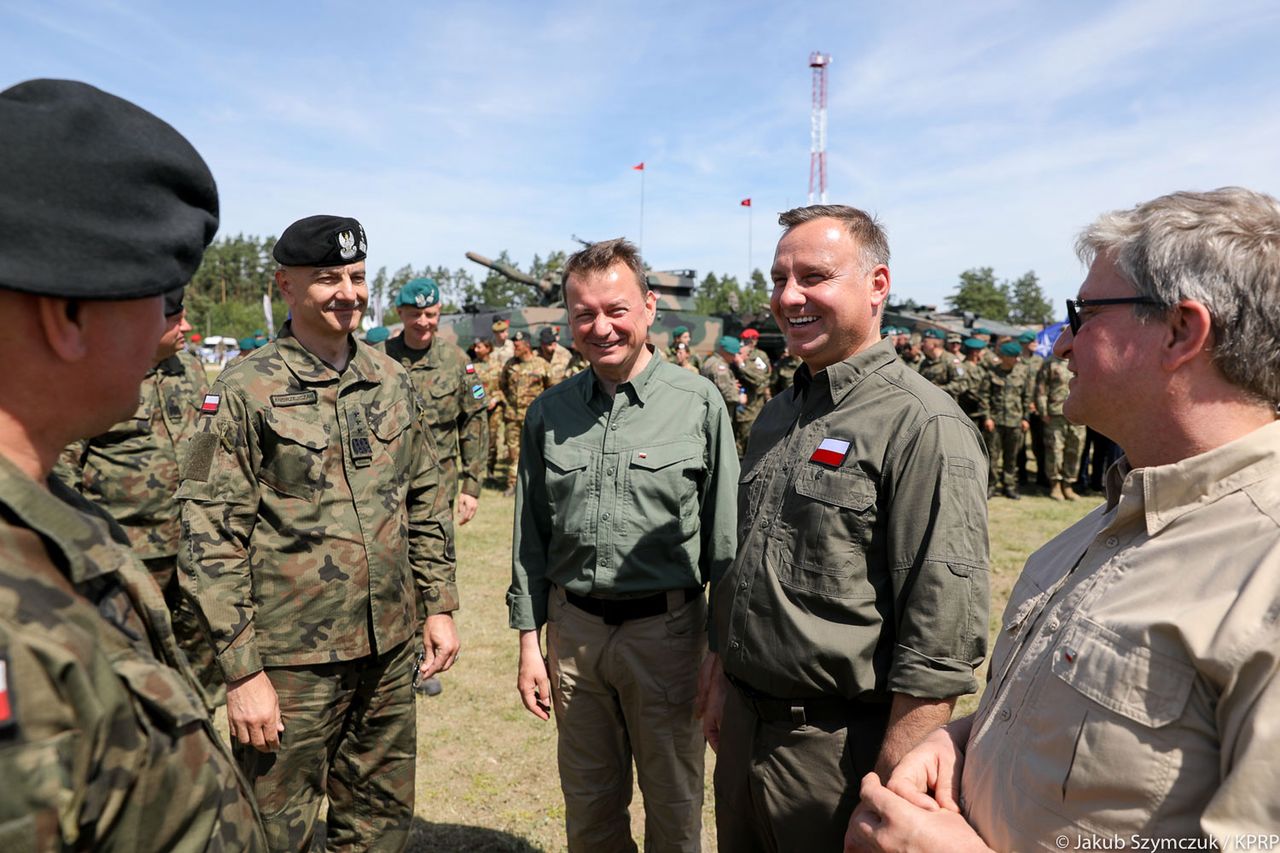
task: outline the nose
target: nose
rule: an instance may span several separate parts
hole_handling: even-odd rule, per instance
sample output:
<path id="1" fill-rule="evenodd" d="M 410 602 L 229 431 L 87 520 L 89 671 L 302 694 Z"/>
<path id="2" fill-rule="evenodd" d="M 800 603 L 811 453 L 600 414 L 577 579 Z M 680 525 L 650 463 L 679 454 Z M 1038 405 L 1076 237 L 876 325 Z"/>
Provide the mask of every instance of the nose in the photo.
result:
<path id="1" fill-rule="evenodd" d="M 356 297 L 356 287 L 354 281 L 349 273 L 344 272 L 341 277 L 336 295 L 346 301 L 354 301 Z"/>
<path id="2" fill-rule="evenodd" d="M 1072 351 L 1074 336 L 1069 325 L 1064 325 L 1054 345 L 1053 350 L 1054 355 L 1060 358 L 1066 359 Z"/>
<path id="3" fill-rule="evenodd" d="M 780 308 L 794 308 L 803 306 L 805 300 L 801 289 L 793 276 L 789 275 L 780 290 L 775 286 L 774 297 Z"/>
<path id="4" fill-rule="evenodd" d="M 593 318 L 591 329 L 593 336 L 599 339 L 607 339 L 612 331 L 608 316 L 602 313 Z"/>

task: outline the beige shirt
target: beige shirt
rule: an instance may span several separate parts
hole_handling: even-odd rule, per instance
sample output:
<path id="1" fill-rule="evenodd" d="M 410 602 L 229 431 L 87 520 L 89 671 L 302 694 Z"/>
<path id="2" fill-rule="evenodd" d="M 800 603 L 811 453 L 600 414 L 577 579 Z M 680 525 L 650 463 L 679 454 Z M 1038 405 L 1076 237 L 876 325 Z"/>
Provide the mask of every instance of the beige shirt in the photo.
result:
<path id="1" fill-rule="evenodd" d="M 1174 464 L 1131 471 L 1123 459 L 1108 472 L 1108 501 L 1030 557 L 1010 599 L 992 658 L 990 682 L 974 721 L 963 772 L 964 813 L 989 845 L 998 850 L 1079 849 L 1096 837 L 1212 837 L 1229 850 L 1238 833 L 1274 832 L 1280 823 L 1280 534 L 1280 424 L 1274 423 L 1234 442 Z"/>

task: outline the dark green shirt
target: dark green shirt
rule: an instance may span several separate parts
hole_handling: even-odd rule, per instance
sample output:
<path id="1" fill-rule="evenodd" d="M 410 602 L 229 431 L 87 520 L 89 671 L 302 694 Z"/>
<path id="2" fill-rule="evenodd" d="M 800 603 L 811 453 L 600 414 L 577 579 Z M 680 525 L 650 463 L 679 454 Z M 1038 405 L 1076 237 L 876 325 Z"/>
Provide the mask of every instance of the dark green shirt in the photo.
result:
<path id="1" fill-rule="evenodd" d="M 523 427 L 515 512 L 512 583 L 507 595 L 512 628 L 531 629 L 544 624 L 551 583 L 580 594 L 630 596 L 703 585 L 723 573 L 733 558 L 736 490 L 738 465 L 729 415 L 713 383 L 655 356 L 634 381 L 619 385 L 613 398 L 600 389 L 593 370 L 583 371 L 542 394 L 529 408 Z"/>
<path id="2" fill-rule="evenodd" d="M 987 461 L 977 432 L 949 396 L 899 360 L 891 344 L 883 342 L 811 376 L 806 366 L 796 372 L 794 387 L 768 403 L 752 430 L 739 485 L 739 548 L 732 566 L 713 588 L 711 648 L 720 653 L 726 673 L 762 692 L 784 699 L 836 695 L 879 702 L 895 692 L 923 698 L 943 698 L 977 690 L 973 670 L 985 658 L 989 601 L 986 502 Z"/>

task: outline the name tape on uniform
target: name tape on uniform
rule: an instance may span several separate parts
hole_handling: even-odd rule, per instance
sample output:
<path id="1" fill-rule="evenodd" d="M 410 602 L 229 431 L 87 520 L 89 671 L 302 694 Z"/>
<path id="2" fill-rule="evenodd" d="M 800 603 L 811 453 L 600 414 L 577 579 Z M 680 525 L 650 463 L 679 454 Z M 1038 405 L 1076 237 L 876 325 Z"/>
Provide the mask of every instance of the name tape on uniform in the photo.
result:
<path id="1" fill-rule="evenodd" d="M 848 453 L 850 446 L 850 441 L 828 437 L 822 440 L 818 447 L 811 456 L 809 461 L 835 466 L 839 466 L 844 460 Z"/>
<path id="2" fill-rule="evenodd" d="M 214 394 L 206 394 L 200 408 L 201 413 L 208 414 L 215 414 L 218 410 L 220 403 L 220 395 Z"/>

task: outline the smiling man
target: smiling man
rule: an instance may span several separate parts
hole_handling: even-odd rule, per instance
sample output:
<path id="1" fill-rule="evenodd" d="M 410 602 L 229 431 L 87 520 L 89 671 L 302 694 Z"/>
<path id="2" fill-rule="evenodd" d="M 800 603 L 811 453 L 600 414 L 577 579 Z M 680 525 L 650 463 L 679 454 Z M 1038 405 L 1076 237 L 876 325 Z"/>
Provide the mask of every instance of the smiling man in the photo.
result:
<path id="1" fill-rule="evenodd" d="M 704 731 L 718 754 L 715 776 L 718 840 L 723 851 L 839 850 L 857 798 L 859 779 L 873 769 L 886 775 L 897 760 L 949 716 L 956 696 L 977 690 L 974 669 L 985 655 L 988 601 L 985 458 L 976 431 L 950 397 L 897 358 L 892 340 L 878 335 L 890 284 L 888 243 L 878 222 L 854 207 L 821 205 L 782 213 L 783 235 L 774 254 L 771 308 L 791 352 L 803 361 L 791 388 L 768 403 L 752 428 L 740 477 L 738 550 L 731 569 L 713 585 L 711 650 L 703 675 Z"/>
<path id="2" fill-rule="evenodd" d="M 180 569 L 209 628 L 227 688 L 227 712 L 238 760 L 253 784 L 273 850 L 308 850 L 323 799 L 328 798 L 327 841 L 329 848 L 404 847 L 413 815 L 416 717 L 411 685 L 416 653 L 424 654 L 416 670 L 424 678 L 451 667 L 459 647 L 451 613 L 457 608 L 450 513 L 440 480 L 436 449 L 409 376 L 397 362 L 353 337 L 367 300 L 364 230 L 354 218 L 316 215 L 293 223 L 275 245 L 276 280 L 292 314 L 278 337 L 224 371 L 201 407 L 203 424 L 184 455 L 180 491 L 186 546 L 180 554 Z M 427 614 L 421 640 L 414 639 L 421 612 Z"/>
<path id="3" fill-rule="evenodd" d="M 734 500 L 738 468 L 728 413 L 712 383 L 658 357 L 645 342 L 657 304 L 635 246 L 621 239 L 594 244 L 570 257 L 565 266 L 566 298 L 574 345 L 592 366 L 541 395 L 530 407 L 523 428 L 514 531 L 512 584 L 508 596 L 511 627 L 520 630 L 518 689 L 526 709 L 545 720 L 553 703 L 558 726 L 558 759 L 570 851 L 635 851 L 628 814 L 634 757 L 646 813 L 645 846 L 650 851 L 700 850 L 704 742 L 693 714 L 699 665 L 706 650 L 704 585 L 725 570 L 734 551 Z M 539 634 L 546 624 L 548 661 L 543 660 Z"/>
<path id="4" fill-rule="evenodd" d="M 1031 556 L 1009 599 L 992 657 L 990 680 L 976 714 L 951 722 L 902 760 L 886 786 L 872 776 L 863 781 L 863 804 L 850 830 L 850 847 L 891 851 L 1079 850 L 1131 839 L 1168 843 L 1159 849 L 1264 849 L 1280 822 L 1275 758 L 1280 754 L 1280 428 L 1280 326 L 1280 202 L 1240 187 L 1206 192 L 1179 192 L 1102 216 L 1081 234 L 1076 249 L 1089 270 L 1054 349 L 1073 375 L 1062 414 L 1115 440 L 1126 452 L 1107 472 L 1106 502 Z"/>

